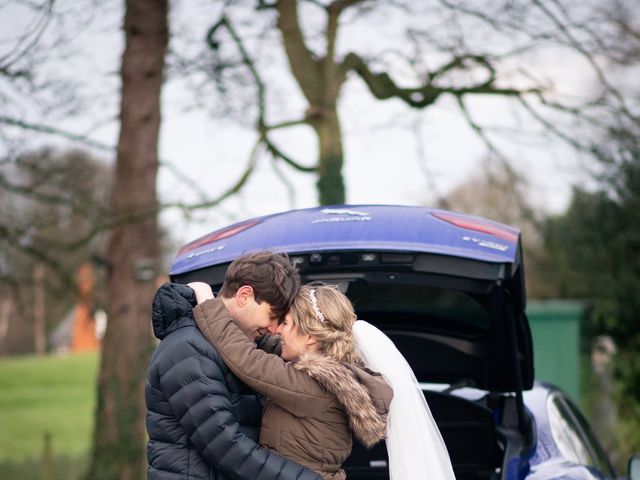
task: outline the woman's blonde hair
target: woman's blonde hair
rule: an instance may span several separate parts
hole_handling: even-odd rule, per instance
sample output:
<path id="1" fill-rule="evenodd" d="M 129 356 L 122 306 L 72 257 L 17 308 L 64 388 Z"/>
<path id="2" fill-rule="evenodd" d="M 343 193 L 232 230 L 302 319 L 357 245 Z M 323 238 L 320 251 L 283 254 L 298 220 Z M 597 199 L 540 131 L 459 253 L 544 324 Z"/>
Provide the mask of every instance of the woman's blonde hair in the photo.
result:
<path id="1" fill-rule="evenodd" d="M 302 286 L 292 305 L 290 311 L 293 323 L 303 334 L 310 334 L 316 338 L 319 352 L 338 360 L 350 363 L 360 363 L 353 341 L 352 329 L 356 316 L 353 306 L 348 298 L 335 287 L 330 285 L 318 284 Z"/>

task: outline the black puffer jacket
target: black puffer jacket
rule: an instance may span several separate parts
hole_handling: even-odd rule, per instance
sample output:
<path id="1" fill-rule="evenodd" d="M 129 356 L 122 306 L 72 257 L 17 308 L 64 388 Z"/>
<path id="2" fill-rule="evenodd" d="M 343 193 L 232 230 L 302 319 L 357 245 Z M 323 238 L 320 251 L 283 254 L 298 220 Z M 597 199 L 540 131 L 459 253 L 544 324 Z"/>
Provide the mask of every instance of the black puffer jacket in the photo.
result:
<path id="1" fill-rule="evenodd" d="M 267 449 L 256 444 L 262 411 L 261 400 L 230 372 L 215 350 L 198 329 L 193 318 L 192 308 L 196 304 L 193 290 L 183 285 L 165 284 L 157 292 L 153 302 L 153 331 L 161 341 L 151 360 L 145 391 L 147 414 L 146 422 L 149 439 L 147 450 L 149 480 L 185 480 L 189 479 L 208 480 L 230 479 L 273 480 L 318 480 L 317 475 Z"/>

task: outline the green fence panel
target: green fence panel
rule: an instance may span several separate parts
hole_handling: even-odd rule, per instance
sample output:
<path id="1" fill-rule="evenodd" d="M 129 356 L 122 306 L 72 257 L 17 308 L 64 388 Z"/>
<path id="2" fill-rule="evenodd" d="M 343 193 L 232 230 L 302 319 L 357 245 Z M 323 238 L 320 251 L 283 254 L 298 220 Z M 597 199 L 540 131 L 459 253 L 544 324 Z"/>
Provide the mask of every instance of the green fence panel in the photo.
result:
<path id="1" fill-rule="evenodd" d="M 535 375 L 536 380 L 551 382 L 563 389 L 574 401 L 580 402 L 580 324 L 584 309 L 584 305 L 578 301 L 529 301 L 527 308 L 527 314 L 531 328 L 533 340 Z"/>

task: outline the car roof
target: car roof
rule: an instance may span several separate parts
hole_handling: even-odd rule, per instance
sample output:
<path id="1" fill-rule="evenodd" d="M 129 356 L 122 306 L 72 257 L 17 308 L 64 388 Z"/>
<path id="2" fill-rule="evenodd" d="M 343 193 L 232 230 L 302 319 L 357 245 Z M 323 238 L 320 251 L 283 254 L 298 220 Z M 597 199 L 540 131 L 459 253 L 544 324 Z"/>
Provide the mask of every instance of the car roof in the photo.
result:
<path id="1" fill-rule="evenodd" d="M 213 232 L 190 242 L 180 249 L 171 268 L 171 276 L 229 262 L 246 252 L 264 249 L 291 254 L 310 251 L 357 250 L 428 253 L 459 257 L 490 263 L 517 263 L 520 233 L 518 229 L 494 221 L 471 215 L 423 207 L 386 205 L 338 205 L 296 210 L 250 219 Z"/>

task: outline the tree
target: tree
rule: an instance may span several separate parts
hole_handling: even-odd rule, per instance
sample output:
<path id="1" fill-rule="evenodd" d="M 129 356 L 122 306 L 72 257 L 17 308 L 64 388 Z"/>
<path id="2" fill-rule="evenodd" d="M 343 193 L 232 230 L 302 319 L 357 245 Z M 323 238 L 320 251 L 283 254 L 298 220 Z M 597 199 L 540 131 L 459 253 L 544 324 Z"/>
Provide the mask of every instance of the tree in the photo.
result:
<path id="1" fill-rule="evenodd" d="M 111 180 L 111 169 L 102 161 L 81 150 L 62 150 L 45 148 L 13 158 L 0 166 L 0 282 L 0 298 L 7 311 L 21 312 L 21 315 L 7 314 L 6 334 L 0 342 L 0 352 L 8 354 L 34 352 L 33 326 L 34 310 L 34 295 L 36 291 L 43 292 L 44 313 L 41 317 L 42 327 L 53 326 L 69 309 L 75 297 L 75 277 L 78 266 L 96 256 L 100 256 L 105 244 L 105 232 L 100 227 L 103 223 Z M 38 270 L 43 273 L 41 282 L 34 281 Z M 40 341 L 40 349 L 47 347 Z M 41 334 L 45 335 L 47 328 L 43 328 Z"/>
<path id="2" fill-rule="evenodd" d="M 637 310 L 640 305 L 636 293 L 640 287 L 640 264 L 635 253 L 640 247 L 640 225 L 637 213 L 640 203 L 640 116 L 634 113 L 640 106 L 640 90 L 634 84 L 625 86 L 627 112 L 614 112 L 606 118 L 607 134 L 593 137 L 589 142 L 591 152 L 597 160 L 594 176 L 595 188 L 575 188 L 570 206 L 566 213 L 550 220 L 546 228 L 547 242 L 558 264 L 558 270 L 563 296 L 593 299 L 592 326 L 595 333 L 604 333 L 612 336 L 618 345 L 622 361 L 618 372 L 628 396 L 640 404 L 640 369 L 632 359 L 640 344 Z M 607 56 L 610 69 L 616 73 L 618 82 L 623 83 L 627 75 L 636 70 L 640 59 L 640 17 L 632 2 L 620 0 L 601 8 L 600 13 L 611 27 L 598 52 Z"/>
<path id="3" fill-rule="evenodd" d="M 553 261 L 556 279 L 564 297 L 585 299 L 591 304 L 588 328 L 589 336 L 606 335 L 614 339 L 618 352 L 614 357 L 614 372 L 618 387 L 619 422 L 616 443 L 621 450 L 618 456 L 625 463 L 629 455 L 640 450 L 640 438 L 637 421 L 640 410 L 640 365 L 637 360 L 640 349 L 640 300 L 637 295 L 640 290 L 640 260 L 637 254 L 640 250 L 640 145 L 640 129 L 633 131 L 615 131 L 608 139 L 608 144 L 598 150 L 602 168 L 599 187 L 596 191 L 575 190 L 571 204 L 566 213 L 549 220 L 546 229 L 547 248 Z"/>
<path id="4" fill-rule="evenodd" d="M 260 145 L 274 158 L 297 170 L 317 175 L 319 203 L 344 203 L 345 191 L 342 170 L 344 162 L 343 142 L 339 108 L 340 95 L 349 79 L 357 76 L 377 100 L 395 100 L 415 109 L 431 108 L 444 98 L 453 99 L 471 128 L 477 133 L 493 155 L 506 165 L 508 161 L 495 145 L 493 133 L 474 119 L 472 104 L 475 98 L 491 96 L 510 99 L 526 122 L 533 121 L 541 129 L 582 150 L 589 148 L 573 137 L 571 130 L 576 124 L 599 129 L 598 113 L 614 104 L 621 112 L 628 113 L 624 100 L 608 78 L 595 55 L 606 25 L 594 4 L 578 8 L 559 2 L 540 0 L 494 2 L 490 7 L 478 9 L 464 0 L 441 0 L 425 2 L 342 0 L 329 1 L 279 0 L 271 2 L 261 0 L 257 2 L 228 2 L 219 19 L 208 32 L 207 40 L 214 55 L 212 63 L 206 64 L 224 97 L 246 106 L 239 98 L 249 83 L 239 80 L 238 70 L 244 69 L 253 81 L 256 94 L 258 138 L 244 180 L 255 163 L 255 152 Z M 272 24 L 276 26 L 290 72 L 305 102 L 304 113 L 293 120 L 273 120 L 267 108 L 274 105 L 268 99 L 267 86 L 273 90 L 274 84 L 265 80 L 271 66 L 277 63 L 276 47 L 262 48 Z M 598 78 L 598 88 L 581 96 L 563 95 L 536 68 L 525 65 L 537 54 L 551 55 L 551 49 L 561 50 L 563 54 L 581 58 L 590 74 Z M 317 158 L 300 163 L 274 140 L 275 131 L 301 125 L 311 127 L 317 139 Z M 353 41 L 346 47 L 338 35 L 364 19 L 373 19 L 377 25 L 399 23 L 405 26 L 401 41 L 376 38 L 374 28 L 368 42 Z M 250 15 L 254 18 L 264 17 L 262 27 L 248 28 L 243 20 Z M 364 53 L 357 53 L 354 44 L 360 46 Z M 252 13 L 247 5 L 255 5 Z"/>
<path id="5" fill-rule="evenodd" d="M 107 286 L 108 293 L 107 308 L 109 320 L 104 339 L 98 385 L 98 403 L 92 460 L 88 478 L 132 480 L 143 478 L 146 464 L 144 453 L 145 430 L 143 421 L 145 409 L 143 391 L 147 365 L 153 346 L 149 324 L 151 302 L 156 286 L 155 281 L 159 264 L 159 244 L 157 218 L 156 178 L 158 166 L 158 138 L 160 123 L 160 92 L 163 81 L 164 60 L 168 41 L 168 5 L 166 0 L 127 0 L 124 20 L 125 44 L 121 71 L 122 83 L 120 123 L 115 179 L 110 208 L 115 224 L 111 232 L 106 257 L 108 267 Z"/>
<path id="6" fill-rule="evenodd" d="M 86 2 L 82 5 L 71 2 L 57 2 L 53 0 L 4 2 L 0 5 L 0 18 L 4 19 L 0 33 L 0 158 L 13 157 L 37 148 L 32 146 L 36 138 L 46 135 L 69 139 L 78 144 L 103 149 L 104 145 L 89 138 L 91 133 L 110 112 L 95 89 L 108 90 L 109 79 L 102 83 L 92 83 L 83 71 L 79 76 L 76 61 L 83 56 L 77 45 L 77 38 L 92 28 L 99 27 L 98 20 L 109 16 L 113 7 L 112 2 Z M 64 126 L 67 120 L 76 118 L 82 114 L 89 120 L 75 131 Z M 94 109 L 104 116 L 99 119 L 89 118 L 88 112 Z"/>
<path id="7" fill-rule="evenodd" d="M 640 105 L 640 93 L 636 84 L 625 82 L 637 70 L 640 57 L 640 17 L 634 2 L 618 0 L 599 7 L 597 11 L 608 27 L 594 53 L 605 60 L 610 76 L 624 94 L 624 109 L 613 109 L 603 113 L 605 132 L 588 139 L 589 151 L 596 160 L 590 187 L 576 187 L 567 211 L 548 220 L 544 229 L 546 247 L 561 297 L 583 299 L 590 306 L 586 326 L 588 339 L 598 338 L 603 345 L 612 338 L 616 348 L 607 347 L 608 355 L 615 350 L 612 358 L 618 416 L 615 431 L 602 432 L 601 438 L 608 439 L 609 446 L 617 449 L 613 456 L 620 471 L 625 471 L 629 455 L 640 450 L 637 420 L 640 414 L 640 365 L 637 360 L 640 346 L 640 323 L 637 313 L 640 306 L 637 293 L 640 288 L 640 264 L 637 253 L 640 249 L 640 224 L 638 213 L 640 201 L 640 117 L 637 112 Z"/>

